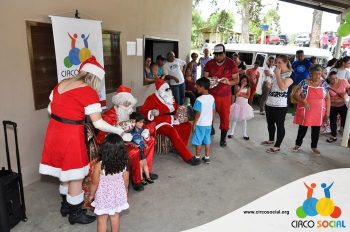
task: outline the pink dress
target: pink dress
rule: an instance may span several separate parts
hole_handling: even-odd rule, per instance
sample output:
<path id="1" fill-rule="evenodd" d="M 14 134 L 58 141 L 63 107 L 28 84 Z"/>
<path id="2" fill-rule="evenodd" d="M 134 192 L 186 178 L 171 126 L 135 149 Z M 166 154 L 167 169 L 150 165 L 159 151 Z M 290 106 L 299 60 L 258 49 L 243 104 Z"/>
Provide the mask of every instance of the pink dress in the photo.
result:
<path id="1" fill-rule="evenodd" d="M 317 87 L 310 86 L 305 84 L 301 88 L 306 89 L 305 94 L 306 92 L 306 101 L 310 104 L 310 109 L 306 110 L 303 103 L 298 103 L 297 105 L 296 112 L 294 118 L 294 123 L 299 125 L 306 126 L 321 126 L 326 112 L 326 104 L 325 100 L 326 94 L 328 90 L 323 83 Z"/>
<path id="2" fill-rule="evenodd" d="M 94 212 L 97 215 L 113 215 L 129 208 L 129 205 L 127 201 L 127 194 L 124 182 L 123 176 L 123 172 L 118 173 L 111 175 L 105 175 L 103 170 L 101 175 L 100 173 L 100 178 L 94 201 L 90 204 L 95 207 Z"/>
<path id="3" fill-rule="evenodd" d="M 240 96 L 237 97 L 235 103 L 231 105 L 230 112 L 230 120 L 232 121 L 236 121 L 241 122 L 239 121 L 249 120 L 253 118 L 254 116 L 253 108 L 248 104 L 247 93 L 247 89 L 245 88 L 242 90 L 241 91 Z"/>

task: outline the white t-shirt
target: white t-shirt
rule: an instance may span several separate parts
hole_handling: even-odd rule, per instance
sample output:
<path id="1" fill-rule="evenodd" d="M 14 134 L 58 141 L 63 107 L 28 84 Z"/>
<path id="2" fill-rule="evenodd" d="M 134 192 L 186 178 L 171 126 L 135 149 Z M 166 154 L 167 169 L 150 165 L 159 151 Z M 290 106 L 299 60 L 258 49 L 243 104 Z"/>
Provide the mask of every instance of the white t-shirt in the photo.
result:
<path id="1" fill-rule="evenodd" d="M 164 67 L 169 75 L 176 77 L 179 79 L 179 83 L 175 83 L 177 82 L 174 80 L 170 80 L 169 84 L 172 85 L 178 85 L 184 83 L 184 76 L 182 70 L 184 65 L 186 65 L 186 62 L 180 59 L 176 58 L 173 62 L 166 62 L 164 65 Z"/>
<path id="2" fill-rule="evenodd" d="M 342 79 L 349 80 L 350 78 L 350 71 L 347 69 L 345 69 L 341 70 L 343 69 L 332 68 L 331 71 L 336 71 L 337 73 L 337 75 L 338 79 Z"/>
<path id="3" fill-rule="evenodd" d="M 215 103 L 214 98 L 212 95 L 208 94 L 209 95 L 202 95 L 196 99 L 193 108 L 195 111 L 200 112 L 200 116 L 198 120 L 196 125 L 199 126 L 210 126 L 212 125 L 213 115 L 213 111 L 215 108 Z"/>
<path id="4" fill-rule="evenodd" d="M 263 70 L 266 71 L 264 70 L 270 71 L 270 74 L 273 75 L 274 73 L 275 66 L 268 67 L 268 66 L 265 62 L 264 65 Z M 265 73 L 266 72 L 263 72 L 262 76 L 263 80 L 262 78 L 262 83 L 266 81 L 266 82 L 271 83 L 271 78 L 270 76 L 266 76 Z"/>
<path id="5" fill-rule="evenodd" d="M 287 107 L 288 89 L 282 91 L 279 87 L 275 76 L 272 77 L 271 85 L 271 89 L 268 96 L 266 103 L 266 105 L 270 106 L 271 107 Z M 281 73 L 281 77 L 283 80 L 291 76 L 291 72 L 284 72 L 286 73 Z"/>

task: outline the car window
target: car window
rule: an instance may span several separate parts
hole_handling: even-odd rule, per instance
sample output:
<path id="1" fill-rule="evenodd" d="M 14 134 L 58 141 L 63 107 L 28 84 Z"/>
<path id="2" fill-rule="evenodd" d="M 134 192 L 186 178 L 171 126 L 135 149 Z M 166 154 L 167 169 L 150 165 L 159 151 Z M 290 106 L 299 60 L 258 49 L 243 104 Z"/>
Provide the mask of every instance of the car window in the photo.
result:
<path id="1" fill-rule="evenodd" d="M 245 62 L 246 65 L 252 65 L 253 61 L 253 53 L 246 53 L 240 52 L 239 55 L 240 59 Z"/>
<path id="2" fill-rule="evenodd" d="M 254 61 L 259 62 L 259 67 L 263 67 L 266 55 L 267 54 L 257 54 L 256 59 L 256 60 Z"/>

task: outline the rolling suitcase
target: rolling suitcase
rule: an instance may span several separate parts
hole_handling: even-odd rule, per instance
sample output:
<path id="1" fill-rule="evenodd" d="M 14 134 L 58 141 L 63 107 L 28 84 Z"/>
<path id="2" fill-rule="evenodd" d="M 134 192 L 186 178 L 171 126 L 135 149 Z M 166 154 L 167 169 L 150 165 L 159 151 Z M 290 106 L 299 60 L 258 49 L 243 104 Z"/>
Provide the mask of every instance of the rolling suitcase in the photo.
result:
<path id="1" fill-rule="evenodd" d="M 17 130 L 17 124 L 13 122 L 9 121 L 3 121 L 7 162 L 8 169 L 2 167 L 0 171 L 0 232 L 8 232 L 12 228 L 19 223 L 20 220 L 27 221 L 24 197 L 23 188 L 21 169 L 19 153 L 18 147 Z M 12 171 L 9 151 L 7 131 L 7 126 L 12 126 L 14 131 L 15 142 L 16 150 L 16 156 L 18 173 Z"/>

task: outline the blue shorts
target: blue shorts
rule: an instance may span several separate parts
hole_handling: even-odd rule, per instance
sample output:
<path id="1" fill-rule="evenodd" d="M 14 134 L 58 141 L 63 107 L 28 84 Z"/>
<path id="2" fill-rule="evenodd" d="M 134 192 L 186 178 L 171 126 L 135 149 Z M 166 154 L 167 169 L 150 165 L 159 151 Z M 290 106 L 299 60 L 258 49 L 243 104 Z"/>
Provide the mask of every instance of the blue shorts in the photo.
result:
<path id="1" fill-rule="evenodd" d="M 211 126 L 195 126 L 194 132 L 192 138 L 192 144 L 195 145 L 207 145 L 211 143 Z"/>

